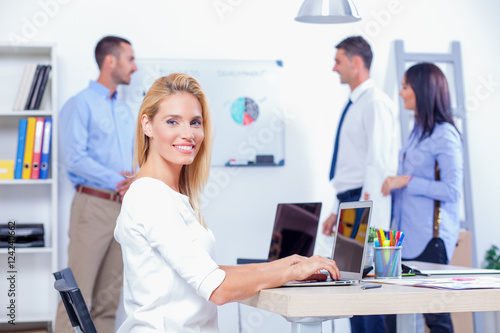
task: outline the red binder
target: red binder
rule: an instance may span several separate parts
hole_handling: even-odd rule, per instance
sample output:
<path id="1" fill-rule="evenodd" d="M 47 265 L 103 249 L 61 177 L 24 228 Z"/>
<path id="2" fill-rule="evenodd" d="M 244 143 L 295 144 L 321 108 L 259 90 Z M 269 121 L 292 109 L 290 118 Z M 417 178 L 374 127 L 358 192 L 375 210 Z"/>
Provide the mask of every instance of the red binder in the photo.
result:
<path id="1" fill-rule="evenodd" d="M 41 154 L 42 150 L 43 134 L 43 130 L 44 126 L 45 118 L 41 117 L 36 117 L 35 135 L 33 153 L 32 165 L 31 174 L 31 179 L 39 179 L 40 169 Z"/>

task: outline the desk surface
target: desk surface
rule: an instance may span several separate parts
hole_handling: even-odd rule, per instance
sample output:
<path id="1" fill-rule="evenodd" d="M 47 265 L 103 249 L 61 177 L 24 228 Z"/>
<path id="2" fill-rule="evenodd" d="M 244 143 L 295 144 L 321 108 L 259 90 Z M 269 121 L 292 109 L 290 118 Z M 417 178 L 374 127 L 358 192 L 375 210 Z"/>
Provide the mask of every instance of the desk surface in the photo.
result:
<path id="1" fill-rule="evenodd" d="M 397 314 L 482 311 L 500 311 L 500 289 L 454 290 L 446 290 L 386 284 L 381 288 L 362 290 L 359 284 L 348 286 L 287 287 L 263 290 L 241 303 L 288 317 L 321 317 L 380 314 Z M 421 269 L 430 268 L 422 263 L 409 262 L 410 266 Z M 446 265 L 433 265 L 432 270 Z M 370 284 L 370 282 L 362 282 L 361 285 Z M 454 266 L 454 269 L 463 268 Z"/>

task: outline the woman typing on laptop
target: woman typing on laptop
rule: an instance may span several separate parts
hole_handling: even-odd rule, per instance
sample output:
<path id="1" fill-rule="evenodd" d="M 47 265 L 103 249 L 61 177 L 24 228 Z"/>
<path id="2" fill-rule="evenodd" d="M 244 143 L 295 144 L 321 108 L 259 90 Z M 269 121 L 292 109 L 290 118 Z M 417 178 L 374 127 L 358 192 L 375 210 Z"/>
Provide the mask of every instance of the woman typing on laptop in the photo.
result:
<path id="1" fill-rule="evenodd" d="M 292 280 L 314 279 L 326 279 L 326 275 L 318 272 L 326 269 L 334 280 L 340 278 L 340 273 L 334 261 L 318 256 L 308 258 L 295 255 L 267 263 L 236 266 L 218 266 L 213 259 L 215 251 L 215 239 L 202 217 L 199 202 L 201 189 L 208 179 L 212 138 L 211 118 L 206 98 L 197 81 L 185 74 L 172 74 L 156 81 L 146 95 L 139 112 L 136 134 L 134 165 L 140 166 L 135 179 L 125 197 L 115 231 L 115 237 L 122 247 L 124 266 L 124 284 L 123 288 L 124 306 L 127 317 L 118 332 L 166 331 L 185 332 L 217 332 L 217 306 L 250 297 L 262 289 L 280 286 Z"/>

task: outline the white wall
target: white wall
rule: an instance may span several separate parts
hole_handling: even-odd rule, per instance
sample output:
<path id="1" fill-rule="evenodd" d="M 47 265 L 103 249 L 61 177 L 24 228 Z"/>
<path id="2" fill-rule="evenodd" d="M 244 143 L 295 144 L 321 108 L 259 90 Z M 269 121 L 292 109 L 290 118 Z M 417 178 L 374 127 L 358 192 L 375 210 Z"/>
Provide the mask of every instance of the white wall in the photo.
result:
<path id="1" fill-rule="evenodd" d="M 89 80 L 96 78 L 98 73 L 93 58 L 93 48 L 99 38 L 107 34 L 121 35 L 131 40 L 138 58 L 249 59 L 281 59 L 284 63 L 282 95 L 284 107 L 290 118 L 286 130 L 286 166 L 278 168 L 255 168 L 233 169 L 234 174 L 223 168 L 213 168 L 211 189 L 205 215 L 218 240 L 218 261 L 222 264 L 234 264 L 237 257 L 266 258 L 275 208 L 277 202 L 324 201 L 322 220 L 329 213 L 332 191 L 327 180 L 335 130 L 340 112 L 346 101 L 348 90 L 339 83 L 338 76 L 332 73 L 334 45 L 349 35 L 362 34 L 370 41 L 375 55 L 372 72 L 375 82 L 396 100 L 396 83 L 393 40 L 404 39 L 406 50 L 418 52 L 448 52 L 452 41 L 461 41 L 468 110 L 474 211 L 478 241 L 477 251 L 482 262 L 486 250 L 492 244 L 500 245 L 496 232 L 498 218 L 494 210 L 496 198 L 500 197 L 500 179 L 496 177 L 499 164 L 500 122 L 500 67 L 498 63 L 500 21 L 498 17 L 500 3 L 493 0 L 444 0 L 440 1 L 422 0 L 356 0 L 357 6 L 364 19 L 359 23 L 340 25 L 311 25 L 293 21 L 302 0 L 250 1 L 239 0 L 143 1 L 106 1 L 36 0 L 14 1 L 0 0 L 0 40 L 8 41 L 17 36 L 31 42 L 58 42 L 59 108 L 71 96 L 87 86 Z M 65 176 L 61 172 L 60 207 L 61 268 L 66 263 L 67 229 L 72 190 Z M 235 305 L 221 308 L 221 328 L 224 333 L 236 331 Z M 226 10 L 222 12 L 215 9 L 216 4 L 225 6 Z"/>

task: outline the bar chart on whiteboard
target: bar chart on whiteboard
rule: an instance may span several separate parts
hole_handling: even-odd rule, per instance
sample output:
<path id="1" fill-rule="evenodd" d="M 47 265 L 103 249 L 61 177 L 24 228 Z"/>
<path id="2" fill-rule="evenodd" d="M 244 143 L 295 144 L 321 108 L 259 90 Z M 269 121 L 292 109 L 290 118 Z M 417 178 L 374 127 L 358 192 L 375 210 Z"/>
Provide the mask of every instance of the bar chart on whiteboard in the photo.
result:
<path id="1" fill-rule="evenodd" d="M 133 74 L 130 85 L 121 85 L 119 95 L 137 115 L 145 94 L 157 78 L 174 73 L 185 73 L 195 78 L 201 85 L 208 98 L 214 124 L 214 141 L 212 155 L 212 166 L 284 166 L 284 142 L 285 118 L 280 96 L 280 81 L 282 62 L 274 60 L 211 60 L 137 59 L 138 71 Z"/>

